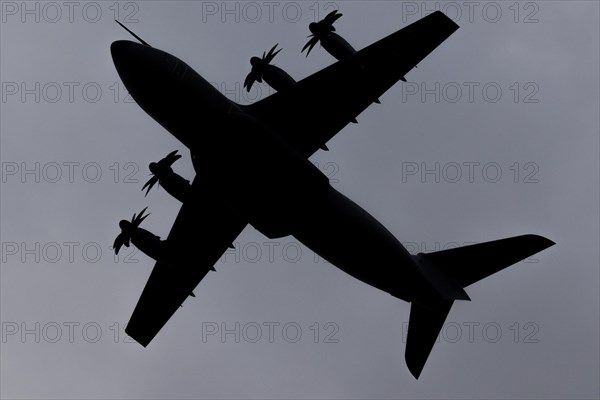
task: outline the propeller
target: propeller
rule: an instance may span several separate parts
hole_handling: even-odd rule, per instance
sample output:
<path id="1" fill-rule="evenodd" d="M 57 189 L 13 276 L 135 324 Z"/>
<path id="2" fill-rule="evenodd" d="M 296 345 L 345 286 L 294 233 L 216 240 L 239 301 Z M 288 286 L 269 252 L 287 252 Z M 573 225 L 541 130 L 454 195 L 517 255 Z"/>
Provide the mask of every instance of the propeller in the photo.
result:
<path id="1" fill-rule="evenodd" d="M 327 15 L 324 19 L 316 23 L 314 22 L 309 25 L 309 30 L 313 33 L 307 37 L 311 38 L 305 45 L 302 50 L 303 53 L 308 47 L 307 56 L 317 43 L 322 39 L 329 33 L 335 31 L 335 26 L 334 28 L 333 23 L 343 15 L 336 10 L 334 10 Z"/>
<path id="2" fill-rule="evenodd" d="M 262 58 L 256 57 L 252 57 L 250 61 L 252 68 L 251 72 L 247 76 L 245 80 L 244 85 L 248 92 L 252 89 L 251 88 L 255 81 L 262 82 L 263 75 L 267 66 L 269 65 L 274 58 L 282 49 L 275 51 L 278 45 L 277 43 L 274 47 L 270 49 L 268 53 L 263 52 Z"/>
<path id="3" fill-rule="evenodd" d="M 149 214 L 143 215 L 147 208 L 146 206 L 138 215 L 134 214 L 131 220 L 132 221 L 122 220 L 119 222 L 119 226 L 121 229 L 121 233 L 117 236 L 113 245 L 113 249 L 115 250 L 115 254 L 118 254 L 120 248 L 124 245 L 129 248 L 131 237 L 134 231 Z"/>
<path id="4" fill-rule="evenodd" d="M 174 162 L 181 158 L 182 156 L 177 154 L 178 150 L 175 150 L 167 155 L 167 156 L 158 162 L 153 162 L 149 164 L 149 168 L 152 176 L 146 183 L 143 187 L 142 191 L 147 188 L 145 196 L 149 193 L 150 189 L 157 183 L 159 182 L 159 178 L 164 172 L 168 171 Z"/>

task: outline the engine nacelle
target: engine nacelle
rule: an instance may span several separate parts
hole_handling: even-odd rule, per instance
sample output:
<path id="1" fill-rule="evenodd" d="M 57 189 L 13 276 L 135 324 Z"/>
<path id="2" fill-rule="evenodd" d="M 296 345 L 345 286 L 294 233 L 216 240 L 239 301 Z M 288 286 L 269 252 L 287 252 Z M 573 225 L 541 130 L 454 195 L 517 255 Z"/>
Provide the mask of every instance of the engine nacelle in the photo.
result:
<path id="1" fill-rule="evenodd" d="M 282 69 L 278 67 L 272 65 L 268 65 L 265 69 L 263 76 L 264 81 L 275 90 L 278 92 L 282 92 L 290 89 L 295 86 L 296 82 L 289 74 Z"/>
<path id="2" fill-rule="evenodd" d="M 136 227 L 131 237 L 131 243 L 137 247 L 138 249 L 151 258 L 157 261 L 162 261 L 166 259 L 167 255 L 166 246 L 166 242 L 161 240 L 161 238 L 142 228 Z"/>
<path id="3" fill-rule="evenodd" d="M 339 61 L 347 59 L 355 55 L 356 51 L 346 40 L 339 35 L 334 32 L 329 32 L 326 36 L 321 39 L 321 44 L 324 49 L 331 55 Z"/>
<path id="4" fill-rule="evenodd" d="M 191 196 L 191 186 L 190 182 L 179 175 L 169 168 L 169 169 L 163 172 L 159 177 L 159 182 L 162 187 L 172 196 L 178 200 L 183 203 L 187 199 Z"/>

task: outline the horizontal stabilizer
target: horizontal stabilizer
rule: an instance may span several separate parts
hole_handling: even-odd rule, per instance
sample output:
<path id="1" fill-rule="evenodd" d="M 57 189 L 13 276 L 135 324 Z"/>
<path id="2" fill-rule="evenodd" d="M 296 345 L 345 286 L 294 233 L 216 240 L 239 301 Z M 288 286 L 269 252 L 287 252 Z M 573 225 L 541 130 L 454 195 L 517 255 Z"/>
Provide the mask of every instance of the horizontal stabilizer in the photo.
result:
<path id="1" fill-rule="evenodd" d="M 460 286 L 465 287 L 535 254 L 555 244 L 554 242 L 541 236 L 530 234 L 451 249 L 423 254 L 434 265 L 440 268 L 454 279 Z"/>

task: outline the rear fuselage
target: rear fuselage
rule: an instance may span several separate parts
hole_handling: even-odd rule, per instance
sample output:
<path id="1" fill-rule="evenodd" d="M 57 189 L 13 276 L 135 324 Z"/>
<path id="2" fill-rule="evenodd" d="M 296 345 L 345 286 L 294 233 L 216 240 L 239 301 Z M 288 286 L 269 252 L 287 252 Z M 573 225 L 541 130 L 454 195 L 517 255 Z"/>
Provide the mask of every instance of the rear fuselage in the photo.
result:
<path id="1" fill-rule="evenodd" d="M 420 273 L 414 259 L 396 238 L 382 225 L 363 209 L 330 186 L 328 180 L 315 166 L 257 118 L 244 112 L 243 108 L 228 99 L 184 62 L 163 51 L 128 41 L 118 41 L 111 46 L 114 61 L 119 74 L 129 92 L 142 109 L 191 150 L 195 169 L 205 188 L 207 196 L 214 196 L 268 237 L 275 238 L 291 235 L 332 264 L 360 280 L 406 301 L 436 295 Z"/>

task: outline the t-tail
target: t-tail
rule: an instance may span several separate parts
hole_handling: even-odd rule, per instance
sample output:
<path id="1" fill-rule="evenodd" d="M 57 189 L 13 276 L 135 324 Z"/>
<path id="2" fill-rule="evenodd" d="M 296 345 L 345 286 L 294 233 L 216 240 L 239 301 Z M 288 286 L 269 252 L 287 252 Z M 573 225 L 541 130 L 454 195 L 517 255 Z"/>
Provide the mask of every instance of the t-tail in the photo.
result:
<path id="1" fill-rule="evenodd" d="M 525 235 L 425 254 L 421 253 L 414 257 L 419 267 L 419 271 L 437 292 L 440 297 L 432 302 L 414 300 L 410 312 L 405 358 L 408 368 L 415 378 L 419 377 L 454 301 L 459 300 L 470 300 L 464 288 L 507 267 L 531 256 L 555 244 L 551 240 L 535 235 Z"/>

